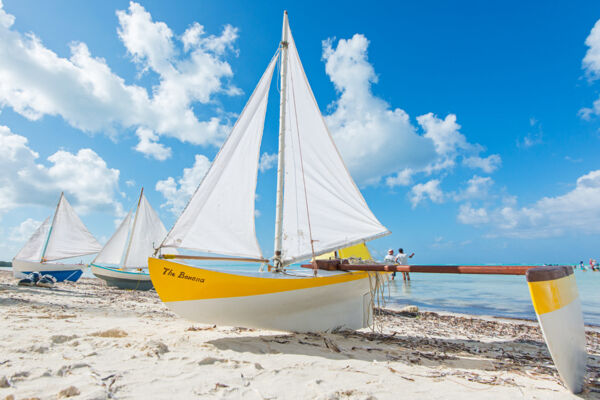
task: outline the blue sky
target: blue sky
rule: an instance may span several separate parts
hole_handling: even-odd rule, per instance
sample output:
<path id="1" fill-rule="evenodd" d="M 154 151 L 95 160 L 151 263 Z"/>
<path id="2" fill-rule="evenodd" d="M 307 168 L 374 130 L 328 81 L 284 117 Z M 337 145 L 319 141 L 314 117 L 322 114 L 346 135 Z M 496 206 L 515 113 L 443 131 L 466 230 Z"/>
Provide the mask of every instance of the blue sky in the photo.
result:
<path id="1" fill-rule="evenodd" d="M 0 139 L 4 154 L 0 163 L 0 259 L 11 259 L 33 230 L 53 209 L 63 190 L 93 234 L 103 243 L 111 234 L 123 211 L 133 207 L 141 186 L 168 228 L 195 188 L 277 48 L 283 9 L 289 10 L 291 28 L 310 83 L 340 151 L 374 213 L 394 234 L 370 244 L 376 255 L 391 247 L 416 251 L 415 263 L 517 263 L 574 262 L 600 256 L 600 100 L 600 23 L 600 3 L 591 1 L 562 6 L 538 2 L 459 2 L 399 2 L 386 6 L 328 2 L 301 2 L 283 5 L 266 2 L 99 2 L 3 0 L 0 10 Z M 267 155 L 258 182 L 257 231 L 264 254 L 271 254 L 274 219 L 275 171 Z M 273 84 L 261 152 L 272 155 L 277 149 L 277 92 Z"/>

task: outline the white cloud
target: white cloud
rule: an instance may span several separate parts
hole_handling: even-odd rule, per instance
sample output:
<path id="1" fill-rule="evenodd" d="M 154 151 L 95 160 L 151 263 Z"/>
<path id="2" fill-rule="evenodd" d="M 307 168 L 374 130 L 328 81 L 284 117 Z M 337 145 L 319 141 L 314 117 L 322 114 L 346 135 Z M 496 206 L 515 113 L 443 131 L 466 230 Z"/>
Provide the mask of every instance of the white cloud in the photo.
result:
<path id="1" fill-rule="evenodd" d="M 323 42 L 323 58 L 326 63 L 326 72 L 339 94 L 339 98 L 331 105 L 333 112 L 326 117 L 326 122 L 345 161 L 353 176 L 359 184 L 377 183 L 384 176 L 395 173 L 406 168 L 423 168 L 435 159 L 435 151 L 431 141 L 417 134 L 415 127 L 411 124 L 408 114 L 400 108 L 393 108 L 386 102 L 372 93 L 371 86 L 378 81 L 373 66 L 367 61 L 367 50 L 369 43 L 365 36 L 356 33 L 351 39 L 339 41 L 336 48 L 332 47 L 332 40 Z"/>
<path id="2" fill-rule="evenodd" d="M 418 172 L 430 174 L 454 167 L 457 155 L 467 155 L 475 157 L 467 166 L 474 168 L 485 168 L 489 171 L 498 167 L 501 159 L 496 155 L 484 159 L 478 156 L 483 150 L 482 146 L 469 143 L 460 130 L 456 115 L 450 114 L 441 119 L 430 112 L 415 118 L 424 135 L 419 134 L 417 127 L 411 123 L 409 115 L 402 109 L 393 107 L 385 101 L 372 93 L 372 85 L 378 82 L 374 67 L 368 62 L 367 53 L 369 42 L 364 35 L 356 34 L 350 39 L 340 39 L 335 48 L 331 39 L 323 42 L 323 59 L 326 64 L 326 72 L 340 96 L 330 106 L 331 113 L 326 116 L 326 122 L 347 165 L 358 184 L 377 184 L 384 178 L 387 186 L 408 185 Z"/>
<path id="3" fill-rule="evenodd" d="M 585 44 L 589 47 L 582 62 L 582 66 L 589 78 L 592 80 L 600 78 L 600 19 L 595 24 L 585 42 Z"/>
<path id="4" fill-rule="evenodd" d="M 412 175 L 416 172 L 409 168 L 405 168 L 399 172 L 395 175 L 390 176 L 386 178 L 386 185 L 390 187 L 401 186 L 409 186 L 412 182 Z"/>
<path id="5" fill-rule="evenodd" d="M 501 163 L 501 158 L 498 154 L 493 154 L 487 157 L 471 156 L 463 159 L 463 164 L 473 169 L 480 169 L 486 173 L 491 173 L 500 167 Z"/>
<path id="6" fill-rule="evenodd" d="M 10 232 L 9 240 L 20 243 L 22 243 L 29 239 L 33 233 L 42 223 L 42 221 L 35 220 L 31 218 L 28 218 L 19 225 L 12 228 Z"/>
<path id="7" fill-rule="evenodd" d="M 176 182 L 173 177 L 169 177 L 165 180 L 157 181 L 155 189 L 162 194 L 166 201 L 160 207 L 167 207 L 173 214 L 178 215 L 184 208 L 202 180 L 209 168 L 211 164 L 210 160 L 206 157 L 202 155 L 196 155 L 193 167 L 184 169 L 182 177 Z"/>
<path id="8" fill-rule="evenodd" d="M 573 189 L 562 195 L 551 197 L 544 197 L 529 206 L 518 207 L 514 198 L 509 198 L 500 206 L 490 211 L 486 211 L 489 217 L 488 222 L 492 230 L 489 236 L 502 236 L 523 238 L 555 237 L 569 233 L 590 234 L 596 234 L 600 233 L 600 184 L 600 170 L 594 170 L 578 178 Z M 468 224 L 469 216 L 473 217 L 472 221 L 477 221 L 475 210 L 466 207 L 461 209 L 459 215 L 459 221 Z M 461 220 L 461 213 L 466 217 Z M 475 223 L 483 223 L 482 220 Z"/>
<path id="9" fill-rule="evenodd" d="M 411 192 L 410 200 L 414 209 L 421 201 L 428 199 L 435 203 L 442 203 L 444 199 L 444 194 L 440 188 L 440 181 L 437 179 L 433 179 L 425 183 L 421 183 L 417 184 L 412 187 Z"/>
<path id="10" fill-rule="evenodd" d="M 274 153 L 275 154 L 263 153 L 260 158 L 259 164 L 259 168 L 260 172 L 265 172 L 270 169 L 274 167 L 277 163 L 278 158 L 278 154 Z"/>
<path id="11" fill-rule="evenodd" d="M 71 58 L 60 57 L 32 33 L 23 34 L 13 29 L 14 17 L 6 12 L 0 2 L 0 107 L 7 106 L 29 119 L 36 120 L 45 115 L 60 116 L 72 126 L 86 132 L 105 132 L 114 137 L 125 128 L 142 128 L 155 134 L 152 141 L 149 134 L 142 136 L 136 149 L 150 156 L 164 157 L 168 149 L 156 143 L 160 136 L 166 135 L 187 142 L 200 145 L 219 144 L 230 129 L 229 118 L 214 116 L 200 122 L 192 110 L 192 103 L 209 104 L 219 92 L 229 95 L 239 94 L 240 90 L 226 82 L 233 75 L 230 65 L 222 59 L 225 51 L 232 46 L 237 34 L 234 28 L 226 26 L 220 36 L 201 37 L 196 44 L 188 43 L 188 51 L 182 56 L 178 51 L 178 39 L 165 23 L 153 21 L 150 14 L 139 4 L 131 2 L 128 11 L 117 11 L 120 25 L 117 32 L 132 59 L 140 66 L 142 72 L 151 70 L 157 73 L 158 81 L 150 93 L 144 87 L 128 84 L 111 70 L 104 59 L 92 56 L 85 43 L 75 42 L 70 45 Z"/>
<path id="12" fill-rule="evenodd" d="M 589 80 L 592 81 L 600 78 L 600 19 L 595 24 L 585 42 L 588 47 L 586 54 L 583 59 L 582 66 Z M 600 115 L 600 98 L 592 103 L 594 104 L 590 108 L 586 107 L 581 109 L 578 114 L 582 119 L 587 120 L 591 119 L 592 115 Z"/>
<path id="13" fill-rule="evenodd" d="M 135 148 L 138 151 L 146 155 L 146 157 L 152 157 L 158 160 L 163 161 L 171 156 L 171 149 L 166 147 L 162 144 L 156 142 L 159 138 L 157 134 L 150 130 L 141 127 L 137 129 L 136 134 L 139 139 L 139 141 Z"/>
<path id="14" fill-rule="evenodd" d="M 437 154 L 444 156 L 450 156 L 456 154 L 460 149 L 468 150 L 473 147 L 467 141 L 464 135 L 459 132 L 460 125 L 456 123 L 456 115 L 452 114 L 447 115 L 445 119 L 440 119 L 432 113 L 416 117 L 418 122 L 425 132 L 425 136 L 433 141 Z"/>
<path id="15" fill-rule="evenodd" d="M 129 187 L 133 187 L 135 184 L 136 183 L 135 180 L 131 179 L 129 180 L 128 180 L 124 183 Z"/>
<path id="16" fill-rule="evenodd" d="M 459 208 L 459 213 L 457 219 L 460 223 L 476 225 L 485 223 L 489 222 L 489 217 L 487 212 L 485 208 L 474 208 L 468 203 L 462 204 Z"/>
<path id="17" fill-rule="evenodd" d="M 122 213 L 122 205 L 114 199 L 118 194 L 119 170 L 108 168 L 106 162 L 91 149 L 81 149 L 75 154 L 61 150 L 48 157 L 50 167 L 37 162 L 39 155 L 28 146 L 27 138 L 13 133 L 7 126 L 0 126 L 0 203 L 0 213 L 24 205 L 39 205 L 54 206 L 62 190 L 79 212 L 102 211 L 110 211 L 118 214 Z"/>
<path id="18" fill-rule="evenodd" d="M 491 188 L 494 182 L 490 177 L 482 177 L 475 175 L 470 179 L 468 180 L 467 185 L 464 189 L 454 196 L 455 200 L 458 201 L 469 199 L 483 199 L 488 197 L 490 188 Z"/>

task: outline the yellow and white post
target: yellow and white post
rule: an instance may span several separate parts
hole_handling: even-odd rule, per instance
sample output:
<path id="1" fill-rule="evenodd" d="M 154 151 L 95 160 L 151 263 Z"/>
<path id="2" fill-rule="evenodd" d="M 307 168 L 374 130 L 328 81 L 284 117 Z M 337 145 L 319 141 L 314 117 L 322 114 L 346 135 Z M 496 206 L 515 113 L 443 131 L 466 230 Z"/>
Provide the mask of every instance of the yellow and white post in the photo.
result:
<path id="1" fill-rule="evenodd" d="M 555 365 L 564 384 L 572 393 L 580 393 L 583 389 L 584 377 L 586 372 L 587 358 L 585 332 L 581 304 L 572 267 L 540 267 L 528 270 L 526 275 L 533 305 L 547 345 Z"/>

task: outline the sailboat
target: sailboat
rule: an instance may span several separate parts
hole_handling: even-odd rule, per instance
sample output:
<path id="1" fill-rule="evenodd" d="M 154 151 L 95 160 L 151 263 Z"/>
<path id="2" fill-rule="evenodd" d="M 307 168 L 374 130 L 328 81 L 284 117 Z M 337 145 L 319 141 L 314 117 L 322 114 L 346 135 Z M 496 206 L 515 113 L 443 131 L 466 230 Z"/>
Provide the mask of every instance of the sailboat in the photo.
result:
<path id="1" fill-rule="evenodd" d="M 144 195 L 142 187 L 135 213 L 129 212 L 113 235 L 108 241 L 90 265 L 92 273 L 97 277 L 106 281 L 107 285 L 123 289 L 148 290 L 152 288 L 152 282 L 148 273 L 144 271 L 147 267 L 148 257 L 154 253 L 154 246 L 159 245 L 166 235 L 167 231 L 157 214 Z"/>
<path id="2" fill-rule="evenodd" d="M 55 262 L 61 260 L 94 254 L 101 250 L 101 246 L 85 226 L 63 194 L 61 193 L 53 218 L 46 218 L 15 257 L 12 262 L 13 273 L 15 277 L 22 278 L 33 271 L 51 275 L 59 282 L 64 280 L 77 281 L 82 274 L 86 264 L 72 264 Z"/>
<path id="3" fill-rule="evenodd" d="M 345 166 L 326 125 L 304 72 L 285 12 L 283 20 L 282 41 L 232 130 L 187 206 L 162 243 L 157 256 L 148 260 L 150 275 L 155 288 L 161 299 L 169 308 L 183 317 L 200 322 L 291 331 L 325 331 L 337 328 L 360 329 L 372 323 L 372 294 L 377 274 L 361 271 L 315 271 L 292 267 L 294 263 L 384 236 L 390 233 L 374 216 Z M 274 258 L 264 259 L 255 234 L 255 195 L 261 141 L 272 75 L 278 61 L 280 66 L 281 89 Z M 216 260 L 220 262 L 272 264 L 268 271 L 192 265 L 183 263 L 187 260 Z M 166 254 L 171 247 L 210 255 L 182 255 Z"/>

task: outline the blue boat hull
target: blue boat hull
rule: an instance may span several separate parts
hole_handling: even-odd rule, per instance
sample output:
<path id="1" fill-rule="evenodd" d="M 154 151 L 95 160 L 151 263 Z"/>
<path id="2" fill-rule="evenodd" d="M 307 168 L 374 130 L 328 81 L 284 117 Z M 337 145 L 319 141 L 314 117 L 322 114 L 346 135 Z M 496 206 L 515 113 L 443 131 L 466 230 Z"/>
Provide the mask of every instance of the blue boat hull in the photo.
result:
<path id="1" fill-rule="evenodd" d="M 45 275 L 52 275 L 58 282 L 62 282 L 66 280 L 69 281 L 76 282 L 81 276 L 83 272 L 81 269 L 75 269 L 71 270 L 47 271 L 38 271 Z M 22 271 L 23 274 L 29 274 L 33 272 L 39 272 L 37 271 Z"/>

